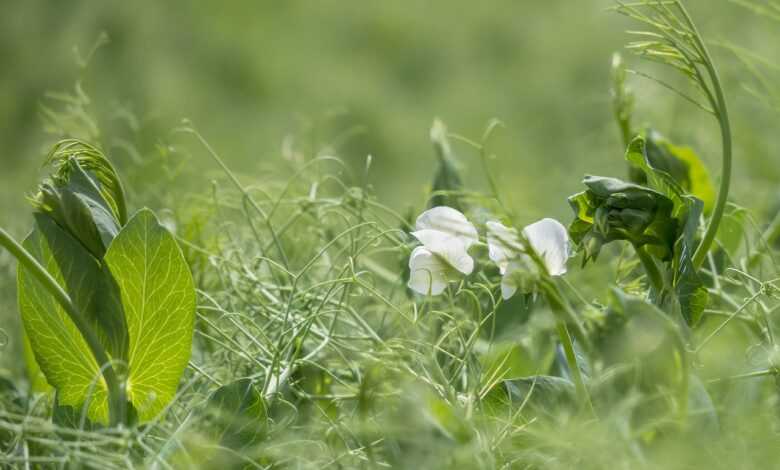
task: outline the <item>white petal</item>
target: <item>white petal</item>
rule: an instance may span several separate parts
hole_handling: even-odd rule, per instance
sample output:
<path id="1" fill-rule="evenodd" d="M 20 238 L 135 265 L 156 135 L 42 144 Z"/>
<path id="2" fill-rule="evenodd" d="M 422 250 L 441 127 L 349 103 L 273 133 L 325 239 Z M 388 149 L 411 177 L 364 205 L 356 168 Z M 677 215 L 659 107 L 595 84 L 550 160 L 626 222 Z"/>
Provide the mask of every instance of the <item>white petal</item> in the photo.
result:
<path id="1" fill-rule="evenodd" d="M 523 269 L 523 266 L 517 262 L 509 262 L 501 281 L 501 290 L 503 299 L 507 300 L 515 294 L 518 288 L 517 278 L 515 275 L 519 269 Z"/>
<path id="2" fill-rule="evenodd" d="M 523 230 L 523 234 L 536 253 L 541 256 L 550 275 L 557 276 L 565 274 L 567 270 L 566 263 L 570 255 L 570 244 L 567 230 L 561 223 L 556 220 L 550 218 L 546 218 L 527 226 Z"/>
<path id="3" fill-rule="evenodd" d="M 463 244 L 467 250 L 473 244 L 479 241 L 477 229 L 467 219 L 464 214 L 452 208 L 444 206 L 438 206 L 424 212 L 417 218 L 415 227 L 417 231 L 424 230 L 436 230 L 457 237 Z"/>
<path id="4" fill-rule="evenodd" d="M 463 243 L 460 238 L 441 231 L 428 229 L 412 232 L 412 235 L 418 239 L 426 249 L 439 257 L 453 268 L 467 275 L 473 271 L 474 265 L 474 261 L 468 253 L 466 247 Z"/>
<path id="5" fill-rule="evenodd" d="M 408 287 L 421 294 L 428 295 L 438 295 L 442 293 L 447 285 L 447 274 L 449 267 L 438 257 L 424 247 L 418 247 L 413 250 L 409 260 L 410 276 L 408 283 Z"/>
<path id="6" fill-rule="evenodd" d="M 517 256 L 522 247 L 517 231 L 513 228 L 509 228 L 498 222 L 489 220 L 486 224 L 487 230 L 487 240 L 490 258 L 499 268 L 501 274 L 504 274 L 511 259 Z"/>

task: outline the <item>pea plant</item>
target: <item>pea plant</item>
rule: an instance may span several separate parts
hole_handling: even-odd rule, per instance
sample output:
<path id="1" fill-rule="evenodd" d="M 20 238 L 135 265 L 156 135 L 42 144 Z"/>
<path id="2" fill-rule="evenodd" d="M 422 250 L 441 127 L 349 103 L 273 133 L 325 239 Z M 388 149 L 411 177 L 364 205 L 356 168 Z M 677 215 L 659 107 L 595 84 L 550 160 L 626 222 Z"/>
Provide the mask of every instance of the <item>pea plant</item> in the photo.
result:
<path id="1" fill-rule="evenodd" d="M 18 261 L 18 293 L 31 393 L 5 407 L 7 390 L 0 380 L 0 451 L 0 463 L 78 464 L 88 468 L 554 468 L 753 468 L 776 460 L 780 363 L 776 318 L 780 305 L 776 251 L 780 237 L 780 214 L 764 226 L 734 202 L 731 192 L 732 132 L 724 89 L 708 47 L 681 1 L 616 2 L 614 10 L 640 26 L 627 50 L 669 69 L 673 83 L 629 66 L 618 53 L 611 62 L 611 105 L 621 145 L 612 150 L 620 172 L 569 181 L 579 192 L 557 199 L 569 220 L 513 209 L 492 169 L 491 142 L 502 123 L 492 120 L 474 140 L 451 131 L 437 118 L 428 132 L 437 167 L 421 197 L 402 212 L 379 202 L 370 183 L 372 156 L 358 169 L 334 156 L 351 133 L 340 134 L 318 148 L 323 129 L 285 139 L 281 156 L 261 184 L 247 184 L 187 120 L 171 134 L 197 146 L 222 174 L 208 193 L 175 200 L 183 207 L 174 234 L 147 208 L 130 215 L 124 189 L 116 170 L 101 149 L 81 139 L 62 140 L 44 161 L 51 172 L 30 198 L 35 211 L 32 231 L 20 245 L 0 229 L 0 242 Z M 720 169 L 710 174 L 703 151 L 680 141 L 668 122 L 643 123 L 634 87 L 642 79 L 667 89 L 717 123 Z M 469 189 L 461 171 L 467 154 L 477 157 L 486 189 Z M 44 417 L 35 402 L 39 396 L 47 397 Z"/>
<path id="2" fill-rule="evenodd" d="M 114 426 L 148 421 L 158 415 L 172 399 L 190 356 L 195 308 L 195 291 L 189 268 L 172 234 L 161 225 L 152 211 L 143 209 L 129 216 L 122 184 L 116 171 L 103 153 L 91 144 L 78 140 L 64 140 L 55 145 L 45 161 L 52 170 L 51 176 L 42 181 L 31 201 L 35 209 L 33 229 L 20 246 L 4 231 L 0 231 L 0 241 L 18 260 L 18 299 L 27 344 L 26 359 L 35 391 L 54 393 L 55 417 L 72 416 L 75 423 L 89 422 Z"/>

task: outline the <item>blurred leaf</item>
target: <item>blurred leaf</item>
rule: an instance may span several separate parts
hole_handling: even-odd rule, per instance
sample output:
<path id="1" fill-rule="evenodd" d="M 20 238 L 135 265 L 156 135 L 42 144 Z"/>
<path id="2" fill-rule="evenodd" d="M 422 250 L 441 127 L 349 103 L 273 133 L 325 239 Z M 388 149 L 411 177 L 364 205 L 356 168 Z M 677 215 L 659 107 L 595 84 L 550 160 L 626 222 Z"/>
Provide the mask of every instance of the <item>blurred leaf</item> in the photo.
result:
<path id="1" fill-rule="evenodd" d="M 693 428 L 696 429 L 697 434 L 713 435 L 718 432 L 720 427 L 718 415 L 711 397 L 701 380 L 696 376 L 692 374 L 689 377 L 689 396 L 688 411 L 691 418 Z"/>
<path id="2" fill-rule="evenodd" d="M 142 423 L 154 418 L 174 397 L 182 374 L 189 361 L 193 334 L 196 298 L 192 276 L 175 239 L 158 221 L 150 210 L 144 208 L 135 214 L 110 245 L 104 260 L 119 289 L 124 310 L 129 340 L 127 392 L 129 400 L 135 407 Z"/>
<path id="3" fill-rule="evenodd" d="M 527 401 L 527 405 L 539 413 L 550 414 L 574 406 L 578 403 L 574 384 L 567 379 L 559 377 L 539 375 L 519 379 L 503 381 L 512 403 L 519 405 Z"/>
<path id="4" fill-rule="evenodd" d="M 665 313 L 656 306 L 639 297 L 629 295 L 617 287 L 610 289 L 609 306 L 605 311 L 603 319 L 597 324 L 593 324 L 592 336 L 594 344 L 601 353 L 601 357 L 609 366 L 637 359 L 641 361 L 663 345 L 671 332 L 676 331 L 676 327 Z"/>
<path id="5" fill-rule="evenodd" d="M 430 131 L 430 139 L 434 146 L 438 159 L 438 164 L 433 183 L 432 188 L 434 195 L 431 199 L 429 207 L 448 206 L 458 210 L 463 210 L 459 197 L 456 193 L 460 191 L 463 185 L 462 180 L 457 169 L 457 161 L 451 147 L 447 134 L 447 129 L 443 122 L 436 118 Z"/>
<path id="6" fill-rule="evenodd" d="M 264 436 L 266 432 L 268 416 L 265 400 L 250 379 L 243 378 L 221 387 L 212 394 L 208 401 L 208 406 L 214 421 L 213 427 L 209 430 L 213 437 L 224 446 L 236 450 L 258 443 Z"/>
<path id="7" fill-rule="evenodd" d="M 538 365 L 534 362 L 532 357 L 523 345 L 511 342 L 493 344 L 491 348 L 487 353 L 480 356 L 479 361 L 482 367 L 482 381 L 493 381 L 505 379 L 513 379 L 530 375 L 538 369 Z"/>
<path id="8" fill-rule="evenodd" d="M 426 403 L 428 414 L 438 429 L 444 433 L 449 438 L 459 443 L 463 444 L 471 440 L 473 431 L 459 411 L 442 399 L 436 396 L 430 395 Z"/>
<path id="9" fill-rule="evenodd" d="M 732 260 L 735 258 L 739 250 L 744 239 L 745 231 L 745 224 L 747 216 L 747 209 L 730 203 L 726 206 L 726 210 L 719 226 L 716 238 L 722 247 Z"/>

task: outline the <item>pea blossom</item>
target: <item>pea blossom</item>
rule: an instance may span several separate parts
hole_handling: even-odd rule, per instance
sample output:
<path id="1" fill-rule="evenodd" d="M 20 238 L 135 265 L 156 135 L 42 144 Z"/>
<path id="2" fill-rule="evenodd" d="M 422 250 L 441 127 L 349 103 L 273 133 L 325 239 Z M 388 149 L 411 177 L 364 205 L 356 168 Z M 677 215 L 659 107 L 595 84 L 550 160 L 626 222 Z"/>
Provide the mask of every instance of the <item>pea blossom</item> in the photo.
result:
<path id="1" fill-rule="evenodd" d="M 439 295 L 443 292 L 449 282 L 461 276 L 470 274 L 474 268 L 474 260 L 468 253 L 468 249 L 479 240 L 477 230 L 460 211 L 445 206 L 439 206 L 426 211 L 416 219 L 415 231 L 411 233 L 422 245 L 415 248 L 411 254 L 409 261 L 410 275 L 408 287 L 421 294 Z"/>
<path id="2" fill-rule="evenodd" d="M 533 284 L 540 274 L 536 265 L 527 253 L 517 231 L 498 222 L 490 221 L 487 225 L 487 239 L 490 259 L 497 265 L 502 276 L 501 288 L 503 299 L 509 299 L 519 290 L 526 293 L 533 291 Z M 567 229 L 559 222 L 550 218 L 545 218 L 525 227 L 522 232 L 523 236 L 533 250 L 540 256 L 549 275 L 558 276 L 567 273 L 566 262 L 570 256 L 570 244 Z"/>

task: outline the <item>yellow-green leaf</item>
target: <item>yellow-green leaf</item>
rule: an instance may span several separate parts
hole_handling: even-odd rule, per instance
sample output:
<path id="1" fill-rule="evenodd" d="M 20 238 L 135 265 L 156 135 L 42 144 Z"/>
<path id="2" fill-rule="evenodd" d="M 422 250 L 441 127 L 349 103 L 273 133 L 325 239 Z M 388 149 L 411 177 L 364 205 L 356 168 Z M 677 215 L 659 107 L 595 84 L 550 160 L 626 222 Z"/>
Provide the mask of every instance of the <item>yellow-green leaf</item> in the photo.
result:
<path id="1" fill-rule="evenodd" d="M 173 398 L 184 370 L 190 358 L 196 300 L 193 281 L 189 268 L 175 239 L 158 221 L 150 210 L 144 209 L 135 214 L 110 245 L 104 260 L 119 288 L 129 335 L 127 395 L 137 411 L 140 421 L 147 421 L 155 417 Z"/>
<path id="2" fill-rule="evenodd" d="M 107 389 L 98 365 L 80 332 L 60 305 L 21 263 L 18 269 L 19 306 L 24 328 L 37 363 L 49 384 L 58 390 L 59 403 L 79 409 L 89 400 L 88 418 L 95 422 L 106 423 L 108 415 Z M 100 281 L 100 267 L 96 260 L 74 239 L 45 216 L 37 219 L 37 227 L 22 244 L 68 293 L 76 306 L 83 312 L 93 311 L 94 307 L 96 287 Z"/>

